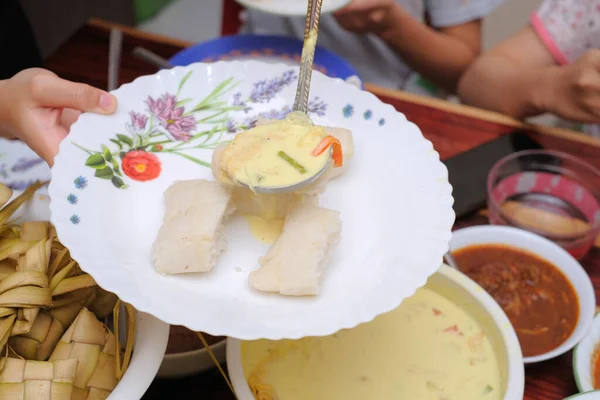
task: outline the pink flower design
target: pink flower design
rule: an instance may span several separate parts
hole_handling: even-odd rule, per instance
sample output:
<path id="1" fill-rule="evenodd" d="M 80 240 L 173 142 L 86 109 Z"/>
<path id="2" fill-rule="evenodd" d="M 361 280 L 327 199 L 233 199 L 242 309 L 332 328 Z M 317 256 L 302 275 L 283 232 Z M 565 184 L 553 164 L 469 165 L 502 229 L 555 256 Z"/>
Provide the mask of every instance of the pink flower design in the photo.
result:
<path id="1" fill-rule="evenodd" d="M 176 140 L 183 141 L 187 141 L 191 139 L 191 132 L 195 127 L 197 123 L 193 115 L 184 116 L 185 107 L 177 107 L 177 101 L 175 96 L 166 93 L 156 100 L 149 96 L 146 102 L 149 107 L 151 112 L 158 120 L 161 126 L 166 129 L 171 136 Z"/>
<path id="2" fill-rule="evenodd" d="M 131 118 L 131 124 L 136 130 L 140 131 L 144 129 L 145 129 L 148 118 L 145 114 L 138 113 L 131 111 L 129 114 Z"/>

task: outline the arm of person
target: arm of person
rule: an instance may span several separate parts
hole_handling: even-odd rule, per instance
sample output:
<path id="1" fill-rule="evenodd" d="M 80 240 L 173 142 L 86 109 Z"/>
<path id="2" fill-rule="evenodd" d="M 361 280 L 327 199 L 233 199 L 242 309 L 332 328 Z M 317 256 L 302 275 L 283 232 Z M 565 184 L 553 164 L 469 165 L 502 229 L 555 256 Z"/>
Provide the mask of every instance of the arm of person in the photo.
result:
<path id="1" fill-rule="evenodd" d="M 479 54 L 481 46 L 481 20 L 478 19 L 461 24 L 437 29 L 428 26 L 417 20 L 400 6 L 396 5 L 389 16 L 394 22 L 389 28 L 378 35 L 413 69 L 433 83 L 451 93 L 456 92 L 458 83 L 462 75 Z"/>
<path id="2" fill-rule="evenodd" d="M 459 85 L 458 91 L 460 96 L 465 103 L 500 112 L 518 118 L 523 118 L 539 114 L 548 110 L 549 106 L 545 105 L 548 90 L 553 82 L 560 78 L 561 68 L 531 27 L 527 27 L 495 48 L 475 62 L 464 75 Z"/>

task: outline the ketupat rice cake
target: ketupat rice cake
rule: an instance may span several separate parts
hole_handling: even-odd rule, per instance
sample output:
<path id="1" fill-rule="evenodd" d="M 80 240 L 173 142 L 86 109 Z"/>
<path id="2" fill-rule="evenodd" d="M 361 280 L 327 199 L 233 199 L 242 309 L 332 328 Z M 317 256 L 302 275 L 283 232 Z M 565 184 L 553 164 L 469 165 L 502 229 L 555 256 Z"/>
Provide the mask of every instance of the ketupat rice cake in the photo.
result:
<path id="1" fill-rule="evenodd" d="M 293 210 L 286 218 L 282 234 L 272 246 L 266 256 L 260 258 L 260 269 L 250 273 L 250 283 L 257 290 L 268 292 L 275 292 L 284 295 L 297 296 L 316 295 L 320 292 L 322 274 L 328 263 L 332 249 L 339 244 L 341 225 L 340 214 L 336 211 L 309 205 L 304 205 Z"/>
<path id="2" fill-rule="evenodd" d="M 231 190 L 217 182 L 204 180 L 177 181 L 165 191 L 165 214 L 163 220 L 163 224 L 153 245 L 152 252 L 154 264 L 157 271 L 164 274 L 177 274 L 210 271 L 216 264 L 219 254 L 225 249 L 226 243 L 223 234 L 225 220 L 234 211 Z"/>

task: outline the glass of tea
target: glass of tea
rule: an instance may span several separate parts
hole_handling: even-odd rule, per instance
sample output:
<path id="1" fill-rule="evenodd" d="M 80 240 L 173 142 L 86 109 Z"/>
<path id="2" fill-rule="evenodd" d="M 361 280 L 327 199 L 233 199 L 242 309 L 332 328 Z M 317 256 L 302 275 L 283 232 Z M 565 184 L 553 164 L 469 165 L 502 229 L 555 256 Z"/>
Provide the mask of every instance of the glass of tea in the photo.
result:
<path id="1" fill-rule="evenodd" d="M 573 156 L 560 152 L 545 150 L 528 150 L 514 153 L 503 158 L 495 164 L 488 175 L 487 186 L 489 220 L 491 224 L 513 226 L 533 232 L 552 240 L 566 250 L 577 259 L 581 259 L 590 250 L 600 233 L 600 171 L 591 165 Z"/>

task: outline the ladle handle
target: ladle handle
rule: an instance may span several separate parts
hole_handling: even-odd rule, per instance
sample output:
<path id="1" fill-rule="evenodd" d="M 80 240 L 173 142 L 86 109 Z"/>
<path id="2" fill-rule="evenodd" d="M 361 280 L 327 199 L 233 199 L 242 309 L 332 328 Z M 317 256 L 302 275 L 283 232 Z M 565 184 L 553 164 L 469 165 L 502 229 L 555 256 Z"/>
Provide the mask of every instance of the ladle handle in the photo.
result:
<path id="1" fill-rule="evenodd" d="M 307 112 L 308 103 L 313 65 L 318 32 L 321 9 L 323 0 L 308 0 L 308 6 L 307 13 L 304 36 L 304 43 L 301 56 L 298 84 L 294 106 L 294 111 Z"/>

